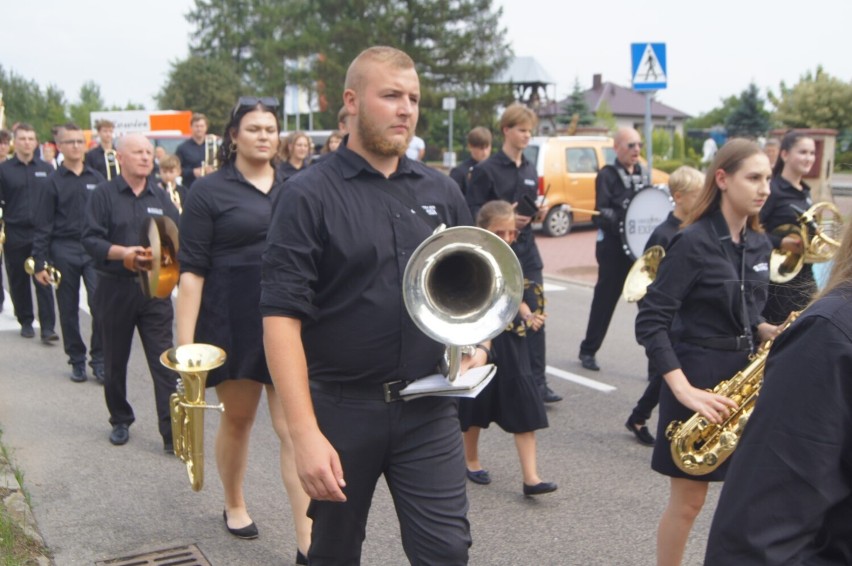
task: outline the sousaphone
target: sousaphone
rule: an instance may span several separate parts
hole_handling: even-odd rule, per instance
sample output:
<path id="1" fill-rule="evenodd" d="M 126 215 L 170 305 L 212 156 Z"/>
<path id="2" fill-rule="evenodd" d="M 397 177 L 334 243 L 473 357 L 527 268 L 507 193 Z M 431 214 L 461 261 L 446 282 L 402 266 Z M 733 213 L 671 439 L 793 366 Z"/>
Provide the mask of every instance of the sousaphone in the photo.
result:
<path id="1" fill-rule="evenodd" d="M 152 268 L 148 271 L 142 271 L 138 273 L 143 292 L 148 298 L 168 298 L 171 294 L 179 279 L 179 266 L 177 258 L 178 248 L 178 228 L 172 219 L 166 216 L 153 216 L 148 218 L 142 230 L 141 239 L 141 245 L 150 251 L 150 255 L 152 259 Z"/>

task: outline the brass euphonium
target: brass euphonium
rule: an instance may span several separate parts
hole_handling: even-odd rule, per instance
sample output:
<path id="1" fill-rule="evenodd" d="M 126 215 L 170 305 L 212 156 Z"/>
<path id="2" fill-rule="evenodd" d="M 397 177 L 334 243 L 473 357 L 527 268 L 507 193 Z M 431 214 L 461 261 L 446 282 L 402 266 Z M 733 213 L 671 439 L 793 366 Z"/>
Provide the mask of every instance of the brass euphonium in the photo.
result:
<path id="1" fill-rule="evenodd" d="M 751 358 L 748 365 L 730 379 L 720 382 L 712 391 L 736 401 L 737 406 L 721 424 L 712 424 L 697 412 L 685 422 L 673 421 L 667 426 L 665 436 L 671 443 L 671 452 L 675 465 L 686 473 L 697 476 L 709 474 L 715 470 L 732 454 L 736 447 L 752 412 L 762 384 L 765 364 L 773 339 L 765 342 Z M 802 311 L 793 311 L 779 328 L 779 334 L 788 328 Z"/>
<path id="2" fill-rule="evenodd" d="M 451 383 L 459 375 L 463 348 L 491 338 L 502 332 L 517 313 L 523 293 L 523 277 L 519 261 L 510 246 L 497 236 L 489 231 L 473 227 L 460 227 L 446 228 L 442 225 L 412 253 L 403 275 L 403 296 L 405 307 L 418 328 L 431 338 L 446 345 L 444 374 Z"/>
<path id="3" fill-rule="evenodd" d="M 120 166 L 117 160 L 117 153 L 115 149 L 104 150 L 105 165 L 106 165 L 107 180 L 112 180 L 112 169 L 115 168 L 116 175 L 120 175 Z"/>
<path id="4" fill-rule="evenodd" d="M 208 372 L 224 364 L 227 355 L 221 348 L 206 344 L 190 344 L 169 349 L 161 355 L 160 360 L 164 366 L 180 374 L 180 379 L 177 386 L 177 391 L 170 396 L 170 409 L 174 449 L 175 455 L 185 463 L 192 489 L 199 492 L 203 487 L 204 467 L 204 410 L 224 411 L 224 405 L 208 405 L 205 401 L 206 380 Z"/>
<path id="5" fill-rule="evenodd" d="M 634 263 L 627 276 L 623 287 L 622 296 L 627 302 L 636 302 L 640 300 L 645 296 L 648 286 L 655 280 L 658 268 L 662 260 L 665 256 L 665 250 L 662 246 L 657 245 L 649 247 Z"/>
<path id="6" fill-rule="evenodd" d="M 785 224 L 776 228 L 773 233 L 780 236 L 796 235 L 800 238 L 803 250 L 801 254 L 774 248 L 770 257 L 770 280 L 774 283 L 785 283 L 796 277 L 805 263 L 822 263 L 832 259 L 839 247 L 843 228 L 843 218 L 838 208 L 831 202 L 819 202 L 811 206 L 806 212 L 792 205 L 799 215 L 798 225 Z"/>
<path id="7" fill-rule="evenodd" d="M 61 272 L 53 266 L 49 265 L 46 260 L 42 268 L 48 272 L 50 285 L 54 287 L 54 289 L 58 288 L 61 282 Z M 35 259 L 31 256 L 26 259 L 24 265 L 25 272 L 29 275 L 33 275 L 37 272 L 35 266 Z"/>

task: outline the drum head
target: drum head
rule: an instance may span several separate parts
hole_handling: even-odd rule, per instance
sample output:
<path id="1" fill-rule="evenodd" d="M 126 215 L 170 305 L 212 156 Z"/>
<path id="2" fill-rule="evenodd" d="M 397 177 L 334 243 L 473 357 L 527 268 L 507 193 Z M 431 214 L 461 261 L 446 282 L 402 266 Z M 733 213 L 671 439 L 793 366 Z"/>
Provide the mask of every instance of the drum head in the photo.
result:
<path id="1" fill-rule="evenodd" d="M 638 191 L 629 202 L 624 219 L 620 222 L 620 229 L 623 251 L 634 261 L 643 254 L 644 248 L 654 229 L 662 223 L 675 206 L 666 188 L 650 187 Z"/>

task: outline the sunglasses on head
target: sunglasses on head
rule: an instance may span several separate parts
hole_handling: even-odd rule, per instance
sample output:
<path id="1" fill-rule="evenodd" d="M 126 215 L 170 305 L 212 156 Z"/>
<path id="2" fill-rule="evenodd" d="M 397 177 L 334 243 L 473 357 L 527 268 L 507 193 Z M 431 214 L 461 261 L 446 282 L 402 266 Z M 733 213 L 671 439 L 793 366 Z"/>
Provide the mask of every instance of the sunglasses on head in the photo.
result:
<path id="1" fill-rule="evenodd" d="M 236 115 L 240 110 L 247 108 L 253 108 L 259 104 L 267 108 L 274 109 L 278 107 L 279 105 L 278 99 L 274 97 L 263 97 L 241 96 L 238 101 L 232 112 L 232 117 Z"/>

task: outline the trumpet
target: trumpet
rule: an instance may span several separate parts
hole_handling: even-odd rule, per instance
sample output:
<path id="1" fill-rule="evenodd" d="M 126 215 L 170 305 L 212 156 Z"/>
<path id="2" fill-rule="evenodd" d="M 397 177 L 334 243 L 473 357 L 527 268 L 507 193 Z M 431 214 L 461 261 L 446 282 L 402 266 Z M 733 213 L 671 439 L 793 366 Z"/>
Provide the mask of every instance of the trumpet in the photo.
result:
<path id="1" fill-rule="evenodd" d="M 218 147 L 217 137 L 213 134 L 209 134 L 205 136 L 204 145 L 204 161 L 202 165 L 203 174 L 205 175 L 218 169 L 217 151 Z"/>
<path id="2" fill-rule="evenodd" d="M 224 404 L 210 405 L 205 402 L 205 393 L 207 374 L 212 370 L 223 365 L 226 359 L 226 353 L 218 347 L 206 344 L 190 344 L 170 349 L 162 353 L 160 359 L 162 364 L 180 375 L 176 392 L 170 396 L 170 409 L 174 450 L 175 455 L 185 463 L 191 486 L 194 491 L 199 491 L 203 488 L 204 466 L 204 410 L 224 411 Z"/>
<path id="3" fill-rule="evenodd" d="M 106 165 L 107 180 L 112 180 L 112 169 L 115 168 L 116 175 L 120 175 L 120 166 L 117 160 L 117 153 L 115 149 L 104 150 L 105 165 Z"/>
<path id="4" fill-rule="evenodd" d="M 181 199 L 176 186 L 174 182 L 170 182 L 166 184 L 166 190 L 171 200 L 178 210 L 179 213 L 182 213 L 182 206 Z"/>
<path id="5" fill-rule="evenodd" d="M 47 261 L 44 261 L 43 270 L 46 270 L 49 276 L 50 285 L 57 289 L 61 282 L 61 272 L 53 266 L 49 265 Z M 33 275 L 37 272 L 35 266 L 35 259 L 31 256 L 26 259 L 24 265 L 25 272 L 29 275 Z"/>

